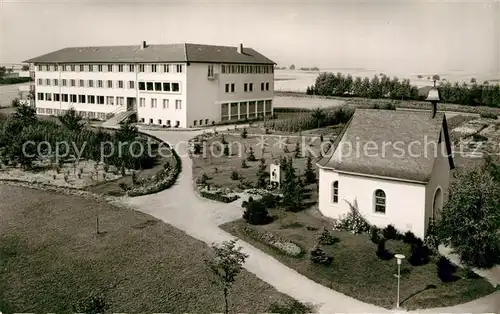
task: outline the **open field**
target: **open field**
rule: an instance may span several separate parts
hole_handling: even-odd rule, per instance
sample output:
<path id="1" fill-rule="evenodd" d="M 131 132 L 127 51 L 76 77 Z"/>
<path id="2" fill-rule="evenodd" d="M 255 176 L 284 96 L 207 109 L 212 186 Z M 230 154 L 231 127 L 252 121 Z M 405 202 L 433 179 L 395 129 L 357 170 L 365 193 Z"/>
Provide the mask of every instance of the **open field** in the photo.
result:
<path id="1" fill-rule="evenodd" d="M 102 201 L 23 188 L 0 185 L 0 216 L 0 309 L 5 313 L 52 313 L 73 312 L 72 305 L 92 293 L 104 293 L 111 313 L 203 313 L 224 312 L 223 291 L 212 284 L 210 275 L 203 262 L 208 255 L 208 248 L 205 244 L 162 222 L 142 213 L 115 207 Z M 243 271 L 238 277 L 229 295 L 231 313 L 264 313 L 273 302 L 290 302 L 290 298 L 278 292 L 248 272 Z M 100 234 L 96 234 L 96 216 L 99 216 Z"/>
<path id="2" fill-rule="evenodd" d="M 242 230 L 247 224 L 243 219 L 220 226 L 225 230 L 253 245 L 309 278 L 325 286 L 365 302 L 388 308 L 395 308 L 396 280 L 394 276 L 398 270 L 394 259 L 385 261 L 378 258 L 376 254 L 377 246 L 371 242 L 368 235 L 354 235 L 344 232 L 335 231 L 331 234 L 338 238 L 339 242 L 332 245 L 321 245 L 322 249 L 329 255 L 333 257 L 333 264 L 326 266 L 316 265 L 311 262 L 309 252 L 317 244 L 319 232 L 325 227 L 331 230 L 332 224 L 326 219 L 321 217 L 316 208 L 297 213 L 284 212 L 280 210 L 272 209 L 269 213 L 276 219 L 271 224 L 260 226 L 251 226 L 263 232 L 270 232 L 296 244 L 307 253 L 298 257 L 290 257 L 251 237 Z M 481 278 L 469 278 L 462 269 L 457 272 L 458 280 L 450 283 L 442 283 L 437 276 L 435 258 L 430 263 L 420 266 L 412 266 L 406 260 L 402 267 L 401 292 L 401 306 L 406 309 L 418 309 L 447 306 L 464 303 L 489 294 L 496 290 L 485 280 Z M 410 257 L 409 246 L 401 241 L 389 241 L 386 246 L 391 253 L 400 253 Z"/>
<path id="3" fill-rule="evenodd" d="M 0 108 L 10 106 L 12 102 L 14 99 L 19 97 L 19 87 L 25 85 L 25 86 L 29 86 L 32 82 L 28 83 L 17 84 L 7 85 L 0 85 Z"/>

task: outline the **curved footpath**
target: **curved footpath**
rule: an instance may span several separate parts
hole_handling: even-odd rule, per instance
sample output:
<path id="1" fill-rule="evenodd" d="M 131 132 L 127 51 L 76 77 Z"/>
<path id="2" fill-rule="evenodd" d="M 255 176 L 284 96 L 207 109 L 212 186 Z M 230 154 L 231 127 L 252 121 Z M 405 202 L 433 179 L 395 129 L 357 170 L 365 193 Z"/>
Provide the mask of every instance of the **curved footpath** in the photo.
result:
<path id="1" fill-rule="evenodd" d="M 242 212 L 241 205 L 242 199 L 229 204 L 224 204 L 199 197 L 193 189 L 192 162 L 187 153 L 187 141 L 201 132 L 161 131 L 141 130 L 142 132 L 153 135 L 169 143 L 178 153 L 183 163 L 182 170 L 176 183 L 169 189 L 150 195 L 121 199 L 120 203 L 151 215 L 186 232 L 187 234 L 208 244 L 234 239 L 232 235 L 218 228 L 220 224 L 241 218 Z M 321 313 L 358 312 L 387 313 L 392 311 L 379 307 L 364 303 L 314 282 L 247 243 L 240 240 L 237 242 L 249 256 L 244 266 L 249 271 L 278 290 L 304 303 L 308 303 L 317 306 L 316 312 Z M 500 305 L 500 291 L 492 295 L 458 306 L 425 310 L 419 312 L 473 313 L 498 312 Z"/>

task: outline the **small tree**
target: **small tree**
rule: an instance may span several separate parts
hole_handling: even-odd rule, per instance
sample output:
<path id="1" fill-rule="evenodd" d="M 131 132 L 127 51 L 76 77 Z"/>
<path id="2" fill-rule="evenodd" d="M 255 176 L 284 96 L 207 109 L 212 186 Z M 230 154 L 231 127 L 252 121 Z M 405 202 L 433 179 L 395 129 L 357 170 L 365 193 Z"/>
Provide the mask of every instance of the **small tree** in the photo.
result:
<path id="1" fill-rule="evenodd" d="M 62 115 L 58 116 L 59 121 L 68 129 L 72 131 L 80 131 L 84 128 L 84 123 L 83 118 L 79 115 L 77 114 L 76 109 L 72 108 L 65 112 L 67 113 Z"/>
<path id="2" fill-rule="evenodd" d="M 304 173 L 305 178 L 305 182 L 309 184 L 317 182 L 316 181 L 316 174 L 313 168 L 312 161 L 312 159 L 310 155 L 309 154 L 307 158 L 306 169 Z"/>
<path id="3" fill-rule="evenodd" d="M 22 71 L 29 71 L 29 65 L 23 65 L 22 67 Z"/>
<path id="4" fill-rule="evenodd" d="M 269 175 L 267 171 L 266 170 L 266 166 L 265 159 L 263 158 L 259 160 L 261 161 L 260 162 L 257 174 L 257 187 L 260 188 L 265 188 L 267 185 L 268 177 Z"/>
<path id="5" fill-rule="evenodd" d="M 319 128 L 326 118 L 326 114 L 325 114 L 324 110 L 318 107 L 319 108 L 314 109 L 311 114 L 312 119 L 316 122 L 317 126 L 317 128 Z"/>
<path id="6" fill-rule="evenodd" d="M 295 146 L 294 154 L 295 158 L 300 158 L 301 151 L 300 144 L 298 141 Z"/>
<path id="7" fill-rule="evenodd" d="M 293 64 L 291 65 L 290 65 L 289 69 L 291 70 L 295 70 L 295 65 Z"/>
<path id="8" fill-rule="evenodd" d="M 225 156 L 229 156 L 230 154 L 229 146 L 226 142 L 226 144 L 224 144 L 224 147 L 223 152 Z"/>
<path id="9" fill-rule="evenodd" d="M 247 160 L 250 161 L 256 161 L 256 159 L 255 154 L 252 147 L 250 147 L 248 152 L 247 155 Z"/>
<path id="10" fill-rule="evenodd" d="M 459 172 L 456 179 L 451 185 L 449 199 L 441 212 L 441 216 L 436 225 L 437 234 L 442 243 L 446 245 L 451 245 L 460 256 L 462 262 L 468 266 L 483 267 L 490 267 L 500 262 L 500 185 L 494 178 L 487 168 L 478 166 Z"/>
<path id="11" fill-rule="evenodd" d="M 245 210 L 243 214 L 243 217 L 247 223 L 254 225 L 261 225 L 269 223 L 272 220 L 265 205 L 263 201 L 257 200 L 248 201 L 245 205 Z"/>
<path id="12" fill-rule="evenodd" d="M 241 168 L 248 168 L 248 164 L 247 166 L 246 161 L 245 159 L 242 159 L 241 166 Z"/>
<path id="13" fill-rule="evenodd" d="M 293 167 L 292 159 L 282 158 L 281 164 L 283 169 L 284 179 L 281 188 L 283 195 L 283 205 L 287 211 L 297 211 L 302 209 L 303 193 L 303 188 L 301 183 L 299 179 L 296 174 L 296 171 Z"/>
<path id="14" fill-rule="evenodd" d="M 248 133 L 246 129 L 247 128 L 243 128 L 243 129 L 241 133 L 241 137 L 244 139 L 246 139 L 248 135 Z"/>
<path id="15" fill-rule="evenodd" d="M 236 248 L 236 240 L 222 242 L 222 244 L 212 244 L 213 256 L 205 261 L 211 271 L 216 279 L 216 282 L 222 287 L 224 296 L 225 308 L 225 314 L 229 314 L 228 294 L 229 290 L 236 279 L 237 275 L 241 272 L 244 263 L 248 255 L 240 251 L 243 249 L 240 247 Z"/>
<path id="16" fill-rule="evenodd" d="M 238 180 L 240 177 L 239 173 L 235 170 L 233 170 L 231 174 L 231 179 L 234 180 Z"/>

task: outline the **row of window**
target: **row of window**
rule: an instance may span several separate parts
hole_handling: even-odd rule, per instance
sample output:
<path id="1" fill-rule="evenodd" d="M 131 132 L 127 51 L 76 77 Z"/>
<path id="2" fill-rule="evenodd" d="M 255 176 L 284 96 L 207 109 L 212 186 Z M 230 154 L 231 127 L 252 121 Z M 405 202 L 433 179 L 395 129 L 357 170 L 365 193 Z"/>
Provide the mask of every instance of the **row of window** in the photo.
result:
<path id="1" fill-rule="evenodd" d="M 167 92 L 179 92 L 180 90 L 180 84 L 177 82 L 139 82 L 138 85 L 140 91 L 148 91 Z"/>
<path id="2" fill-rule="evenodd" d="M 221 119 L 222 121 L 247 119 L 256 118 L 260 116 L 268 116 L 272 115 L 272 100 L 260 100 L 258 101 L 239 102 L 229 103 L 225 103 L 221 104 Z"/>
<path id="3" fill-rule="evenodd" d="M 151 98 L 150 101 L 150 108 L 158 108 L 158 100 L 155 98 Z M 169 109 L 170 103 L 169 99 L 163 99 L 162 104 L 163 109 Z M 175 109 L 178 110 L 182 109 L 182 101 L 178 99 L 176 100 L 175 101 Z M 139 107 L 146 107 L 146 99 L 144 98 L 139 98 Z"/>
<path id="4" fill-rule="evenodd" d="M 76 113 L 81 116 L 85 118 L 96 119 L 106 119 L 106 113 L 102 112 L 82 111 L 77 111 Z M 37 107 L 36 110 L 38 114 L 57 115 L 63 115 L 68 111 L 64 109 L 59 109 L 45 108 Z"/>
<path id="5" fill-rule="evenodd" d="M 274 73 L 274 67 L 271 65 L 234 65 L 224 64 L 222 65 L 221 66 L 221 72 L 224 74 L 269 74 Z M 210 77 L 210 72 L 209 75 Z"/>
<path id="6" fill-rule="evenodd" d="M 38 72 L 45 71 L 49 72 L 53 71 L 72 72 L 135 72 L 137 68 L 139 72 L 149 72 L 153 73 L 157 72 L 162 73 L 182 73 L 183 69 L 183 65 L 181 64 L 110 64 L 64 64 L 60 65 L 56 64 L 47 64 L 43 65 L 39 64 L 37 67 Z"/>
<path id="7" fill-rule="evenodd" d="M 234 93 L 235 91 L 235 84 L 233 83 L 226 83 L 225 86 L 225 92 L 228 93 Z M 252 92 L 253 90 L 253 83 L 244 83 L 243 86 L 243 91 L 246 92 Z M 269 82 L 262 82 L 261 85 L 261 91 L 269 91 L 270 86 Z"/>
<path id="8" fill-rule="evenodd" d="M 156 124 L 160 125 L 164 125 L 168 127 L 171 127 L 172 125 L 171 120 L 167 120 L 163 121 L 162 119 L 157 119 L 157 123 Z M 176 120 L 175 123 L 174 127 L 178 128 L 180 125 L 180 121 Z M 155 124 L 154 120 L 153 118 L 149 118 L 149 124 Z M 139 122 L 144 123 L 145 123 L 145 118 L 141 118 L 140 117 Z M 208 121 L 208 120 L 209 119 L 205 120 Z M 165 123 L 165 124 L 163 123 L 164 121 Z"/>
<path id="9" fill-rule="evenodd" d="M 81 80 L 69 79 L 61 79 L 61 86 L 65 87 L 67 86 L 71 87 L 106 88 L 125 88 L 125 82 L 121 80 L 116 81 L 110 80 L 102 81 L 104 80 L 87 80 L 79 79 Z M 173 92 L 180 92 L 180 83 L 176 82 L 139 82 L 138 86 L 140 91 L 150 91 Z M 37 81 L 37 85 L 42 86 L 59 86 L 59 79 L 45 79 L 39 78 Z M 128 81 L 127 88 L 130 89 L 135 89 L 135 81 Z"/>
<path id="10" fill-rule="evenodd" d="M 94 95 L 84 95 L 68 94 L 46 93 L 37 93 L 37 99 L 43 101 L 67 102 L 71 103 L 92 104 L 100 104 L 115 105 L 123 106 L 125 103 L 125 97 L 104 96 Z M 175 100 L 175 109 L 178 110 L 182 109 L 182 100 Z M 150 101 L 151 108 L 157 108 L 157 99 L 153 97 Z M 146 98 L 139 98 L 139 107 L 146 107 Z M 164 109 L 169 109 L 169 99 L 163 99 L 162 105 Z"/>
<path id="11" fill-rule="evenodd" d="M 386 210 L 386 195 L 384 191 L 380 189 L 376 189 L 374 195 L 374 212 L 377 213 L 385 214 Z M 339 201 L 339 183 L 338 181 L 334 181 L 332 185 L 332 202 L 334 203 L 338 203 Z"/>

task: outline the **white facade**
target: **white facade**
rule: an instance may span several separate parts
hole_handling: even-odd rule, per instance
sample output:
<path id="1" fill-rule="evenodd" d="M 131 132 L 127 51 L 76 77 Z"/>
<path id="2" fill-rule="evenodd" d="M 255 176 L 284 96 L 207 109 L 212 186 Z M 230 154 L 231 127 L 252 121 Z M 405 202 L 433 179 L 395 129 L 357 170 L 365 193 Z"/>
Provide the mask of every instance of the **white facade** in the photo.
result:
<path id="1" fill-rule="evenodd" d="M 136 111 L 139 121 L 150 124 L 178 127 L 189 127 L 208 125 L 221 121 L 251 118 L 261 115 L 271 115 L 274 83 L 273 65 L 196 63 L 163 63 L 153 64 L 131 63 L 109 64 L 100 63 L 88 64 L 45 64 L 35 65 L 36 105 L 38 114 L 47 115 L 56 115 L 73 108 L 84 116 L 90 118 L 105 119 L 111 115 L 124 111 Z"/>
<path id="2" fill-rule="evenodd" d="M 435 159 L 431 178 L 429 182 L 414 182 L 391 178 L 385 178 L 360 174 L 340 172 L 325 168 L 319 168 L 319 211 L 327 217 L 338 219 L 350 211 L 349 203 L 356 205 L 362 216 L 370 223 L 382 229 L 391 224 L 401 232 L 412 231 L 417 237 L 424 238 L 430 218 L 436 217 L 448 197 L 448 190 L 450 178 L 450 168 L 448 158 L 439 154 Z M 380 211 L 383 207 L 379 207 L 377 212 L 376 207 L 377 198 L 380 200 L 379 204 L 384 203 L 384 212 Z M 377 197 L 376 190 L 382 190 L 385 197 Z M 442 140 L 439 149 L 446 151 L 444 140 Z M 444 139 L 444 134 L 440 137 Z"/>

